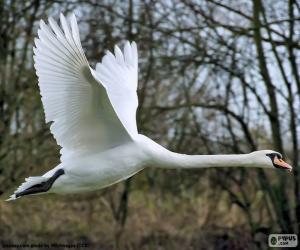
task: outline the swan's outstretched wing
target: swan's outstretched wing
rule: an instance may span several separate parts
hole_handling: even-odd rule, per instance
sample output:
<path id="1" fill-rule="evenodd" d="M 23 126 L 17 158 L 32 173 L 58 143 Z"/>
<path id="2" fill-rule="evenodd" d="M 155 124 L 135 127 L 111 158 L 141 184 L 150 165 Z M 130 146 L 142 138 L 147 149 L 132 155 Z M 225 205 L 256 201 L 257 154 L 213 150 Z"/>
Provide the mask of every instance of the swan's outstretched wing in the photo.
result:
<path id="1" fill-rule="evenodd" d="M 114 56 L 111 52 L 107 51 L 106 55 L 103 57 L 102 62 L 96 65 L 96 77 L 102 82 L 106 89 L 110 100 L 118 116 L 130 134 L 134 137 L 137 133 L 136 116 L 136 112 L 138 104 L 137 89 L 138 61 L 137 48 L 135 42 L 130 43 L 127 41 L 124 48 L 124 54 L 117 45 L 115 47 Z"/>
<path id="2" fill-rule="evenodd" d="M 81 45 L 79 35 L 76 19 L 73 14 L 70 19 L 70 26 L 62 14 L 60 18 L 62 30 L 53 19 L 49 18 L 49 26 L 42 21 L 38 33 L 39 38 L 35 40 L 34 56 L 36 72 L 39 78 L 39 85 L 46 118 L 46 122 L 53 121 L 50 128 L 59 145 L 63 147 L 62 152 L 62 159 L 68 154 L 74 152 L 82 152 L 95 150 L 97 152 L 131 141 L 134 135 L 131 134 L 132 127 L 125 127 L 131 122 L 126 122 L 121 119 L 127 115 L 118 111 L 120 104 L 125 110 L 128 104 L 131 113 L 130 99 L 125 103 L 112 104 L 116 97 L 109 97 L 105 88 L 95 76 L 95 72 L 89 66 Z M 115 94 L 110 91 L 110 96 Z M 124 87 L 122 91 L 127 91 Z M 133 117 L 130 113 L 128 116 Z"/>

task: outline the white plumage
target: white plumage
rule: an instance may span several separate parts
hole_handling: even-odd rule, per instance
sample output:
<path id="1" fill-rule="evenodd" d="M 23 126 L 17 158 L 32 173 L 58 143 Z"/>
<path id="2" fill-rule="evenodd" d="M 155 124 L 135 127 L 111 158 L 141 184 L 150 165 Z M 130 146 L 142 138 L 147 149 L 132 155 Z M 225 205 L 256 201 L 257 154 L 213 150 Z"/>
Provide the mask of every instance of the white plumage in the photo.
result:
<path id="1" fill-rule="evenodd" d="M 9 199 L 10 200 L 23 196 L 22 192 L 39 188 L 52 180 L 56 170 L 63 169 L 65 173 L 56 179 L 47 192 L 64 193 L 87 191 L 102 188 L 127 178 L 146 167 L 185 168 L 218 167 L 218 166 L 265 167 L 269 168 L 275 166 L 274 161 L 265 155 L 272 154 L 280 158 L 278 153 L 271 151 L 258 151 L 250 154 L 240 155 L 228 155 L 194 156 L 182 155 L 171 152 L 144 136 L 138 134 L 136 122 L 136 110 L 138 105 L 137 88 L 138 61 L 137 48 L 135 42 L 126 42 L 123 52 L 115 45 L 114 54 L 107 52 L 102 61 L 96 65 L 96 70 L 90 68 L 81 45 L 75 14 L 71 15 L 69 22 L 61 13 L 60 20 L 62 29 L 51 17 L 48 25 L 41 21 L 37 39 L 35 39 L 34 57 L 36 72 L 39 79 L 40 91 L 45 112 L 46 122 L 52 122 L 50 129 L 58 144 L 62 147 L 61 154 L 61 163 L 41 177 L 28 177 Z M 287 164 L 284 168 L 291 168 Z"/>

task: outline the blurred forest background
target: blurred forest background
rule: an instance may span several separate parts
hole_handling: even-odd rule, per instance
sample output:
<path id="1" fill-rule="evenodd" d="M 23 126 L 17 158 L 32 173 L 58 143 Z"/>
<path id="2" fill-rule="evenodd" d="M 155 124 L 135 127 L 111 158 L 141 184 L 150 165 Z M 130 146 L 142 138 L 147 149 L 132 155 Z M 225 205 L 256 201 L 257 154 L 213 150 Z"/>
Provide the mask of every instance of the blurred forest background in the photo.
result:
<path id="1" fill-rule="evenodd" d="M 1 243 L 86 243 L 90 249 L 266 249 L 268 233 L 300 233 L 300 168 L 299 164 L 300 116 L 300 0 L 244 0 L 238 1 L 222 0 L 169 0 L 165 1 L 139 0 L 118 1 L 112 0 L 63 1 L 27 0 L 22 1 L 0 0 L 0 239 Z M 106 49 L 112 49 L 114 44 L 123 45 L 126 40 L 136 40 L 139 51 L 139 83 L 138 94 L 140 104 L 137 117 L 139 131 L 172 150 L 183 153 L 196 154 L 245 153 L 259 149 L 272 149 L 282 152 L 289 163 L 295 167 L 292 174 L 275 170 L 249 169 L 213 169 L 189 171 L 148 169 L 126 181 L 97 192 L 67 196 L 51 195 L 28 197 L 9 203 L 3 201 L 29 175 L 41 175 L 59 162 L 59 148 L 49 131 L 49 125 L 45 123 L 33 62 L 33 45 L 40 19 L 47 20 L 48 15 L 58 19 L 60 11 L 68 15 L 72 10 L 77 15 L 83 47 L 92 66 L 101 59 Z"/>

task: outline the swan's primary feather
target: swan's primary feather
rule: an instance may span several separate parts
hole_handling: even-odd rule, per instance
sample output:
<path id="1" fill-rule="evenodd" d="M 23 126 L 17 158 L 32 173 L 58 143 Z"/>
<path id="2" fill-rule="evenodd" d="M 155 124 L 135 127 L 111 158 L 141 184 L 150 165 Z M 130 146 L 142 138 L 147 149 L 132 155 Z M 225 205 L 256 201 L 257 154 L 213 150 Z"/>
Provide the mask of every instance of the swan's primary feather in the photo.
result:
<path id="1" fill-rule="evenodd" d="M 138 104 L 138 98 L 136 93 L 138 80 L 137 78 L 138 70 L 138 63 L 137 48 L 135 42 L 130 43 L 127 41 L 124 48 L 124 55 L 121 51 L 118 46 L 115 46 L 114 53 L 115 55 L 108 51 L 101 61 L 103 62 L 96 64 L 96 76 L 105 86 L 114 109 L 122 122 L 132 136 L 136 136 L 138 134 L 136 122 L 136 111 Z"/>

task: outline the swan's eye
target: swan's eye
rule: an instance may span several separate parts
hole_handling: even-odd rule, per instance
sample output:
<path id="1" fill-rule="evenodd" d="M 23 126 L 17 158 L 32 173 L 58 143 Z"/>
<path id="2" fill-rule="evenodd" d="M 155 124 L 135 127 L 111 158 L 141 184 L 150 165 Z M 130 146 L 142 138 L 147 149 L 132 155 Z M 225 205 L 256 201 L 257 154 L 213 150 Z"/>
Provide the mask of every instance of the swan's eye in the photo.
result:
<path id="1" fill-rule="evenodd" d="M 268 154 L 265 154 L 272 159 L 272 161 L 276 158 L 278 160 L 282 160 L 283 158 L 281 154 L 277 153 L 272 153 Z"/>

